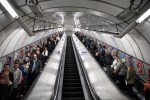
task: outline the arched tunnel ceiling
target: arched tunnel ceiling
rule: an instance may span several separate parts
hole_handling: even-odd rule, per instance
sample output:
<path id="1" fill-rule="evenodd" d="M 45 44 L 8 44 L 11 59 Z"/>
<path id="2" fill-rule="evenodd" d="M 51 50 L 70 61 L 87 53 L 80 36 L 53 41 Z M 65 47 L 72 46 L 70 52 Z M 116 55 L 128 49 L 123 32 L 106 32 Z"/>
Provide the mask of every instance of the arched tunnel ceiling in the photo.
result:
<path id="1" fill-rule="evenodd" d="M 128 24 L 129 20 L 127 21 L 124 19 L 120 19 L 122 18 L 126 18 L 130 16 L 128 14 L 132 15 L 133 13 L 134 17 L 136 17 L 135 12 L 130 11 L 129 8 L 131 4 L 130 1 L 132 0 L 38 0 L 38 2 L 43 14 L 43 17 L 40 18 L 40 17 L 36 19 L 42 20 L 49 21 L 47 22 L 62 23 L 63 25 L 63 20 L 65 16 L 75 17 L 72 19 L 79 21 L 79 26 L 91 26 L 89 27 L 95 26 L 93 27 L 100 25 L 105 25 L 107 26 L 103 26 L 105 30 L 108 29 L 106 30 L 114 31 L 119 30 L 121 31 L 123 27 L 120 24 L 127 22 Z M 11 1 L 15 6 L 23 11 L 23 12 L 27 14 L 32 13 L 31 9 L 28 6 L 25 2 L 25 0 L 14 0 L 12 1 Z M 134 5 L 138 5 L 141 1 L 143 1 L 141 5 L 140 4 L 140 9 L 142 9 L 148 1 L 149 0 L 135 0 L 134 3 Z M 120 28 L 118 29 L 115 28 L 116 25 L 119 25 Z M 130 20 L 133 19 L 132 17 Z M 127 23 L 126 26 L 128 25 Z M 102 26 L 98 27 L 99 28 Z M 112 27 L 110 28 L 107 27 Z"/>

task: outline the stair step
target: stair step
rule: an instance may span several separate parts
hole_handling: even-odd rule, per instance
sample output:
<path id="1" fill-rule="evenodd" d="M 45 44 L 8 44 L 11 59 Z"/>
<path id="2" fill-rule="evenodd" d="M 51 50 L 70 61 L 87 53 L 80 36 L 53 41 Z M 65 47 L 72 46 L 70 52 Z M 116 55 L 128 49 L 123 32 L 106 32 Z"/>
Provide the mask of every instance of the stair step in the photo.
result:
<path id="1" fill-rule="evenodd" d="M 63 92 L 81 92 L 82 91 L 82 87 L 63 87 Z"/>
<path id="2" fill-rule="evenodd" d="M 71 76 L 64 76 L 64 78 L 73 78 L 71 79 L 76 78 L 80 79 L 79 75 L 75 76 L 73 75 L 69 75 Z"/>
<path id="3" fill-rule="evenodd" d="M 64 79 L 65 84 L 66 82 L 71 83 L 81 83 L 80 79 Z"/>
<path id="4" fill-rule="evenodd" d="M 78 70 L 66 70 L 63 72 L 67 73 L 65 72 L 69 73 L 67 72 L 74 73 L 78 73 Z"/>
<path id="5" fill-rule="evenodd" d="M 66 98 L 70 97 L 74 98 L 79 97 L 77 98 L 81 97 L 85 97 L 84 96 L 83 92 L 63 92 L 62 95 L 62 97 L 66 97 L 64 98 L 68 97 Z"/>
<path id="6" fill-rule="evenodd" d="M 62 98 L 62 100 L 86 100 L 82 97 L 78 97 L 80 98 Z"/>
<path id="7" fill-rule="evenodd" d="M 64 83 L 63 86 L 65 87 L 69 86 L 67 87 L 72 87 L 70 86 L 75 87 L 80 87 L 82 85 L 79 83 Z"/>

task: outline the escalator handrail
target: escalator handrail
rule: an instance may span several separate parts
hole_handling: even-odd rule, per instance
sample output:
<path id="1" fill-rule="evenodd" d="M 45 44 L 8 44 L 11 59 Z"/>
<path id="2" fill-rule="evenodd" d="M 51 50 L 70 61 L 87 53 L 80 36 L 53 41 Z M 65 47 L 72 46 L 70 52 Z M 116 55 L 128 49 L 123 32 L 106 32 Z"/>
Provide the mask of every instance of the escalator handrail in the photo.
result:
<path id="1" fill-rule="evenodd" d="M 50 100 L 56 100 L 58 95 L 57 95 L 59 91 L 60 80 L 62 72 L 61 74 L 61 72 L 63 68 L 65 60 L 64 62 L 64 60 L 66 52 L 66 39 L 65 42 L 63 49 L 64 52 L 63 53 L 60 61 L 59 68 L 57 75 L 56 81 L 55 84 L 53 91 L 53 95 L 52 93 L 51 98 Z"/>
<path id="2" fill-rule="evenodd" d="M 95 100 L 101 100 L 97 94 L 93 86 L 90 82 L 87 75 L 87 72 L 86 72 L 83 64 L 78 52 L 76 48 L 76 46 L 73 40 L 73 44 L 75 48 L 76 53 L 77 51 L 77 56 L 79 59 L 79 61 L 82 67 L 83 73 L 85 77 L 87 83 L 91 93 L 94 99 Z"/>

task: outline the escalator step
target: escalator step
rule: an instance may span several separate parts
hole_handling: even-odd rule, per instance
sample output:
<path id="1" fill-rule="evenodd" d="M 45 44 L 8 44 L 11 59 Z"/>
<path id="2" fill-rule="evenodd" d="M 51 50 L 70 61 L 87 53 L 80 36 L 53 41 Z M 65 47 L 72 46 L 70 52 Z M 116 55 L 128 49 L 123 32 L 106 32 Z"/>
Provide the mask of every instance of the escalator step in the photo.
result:
<path id="1" fill-rule="evenodd" d="M 81 87 L 81 83 L 64 83 L 63 86 L 66 87 Z"/>
<path id="2" fill-rule="evenodd" d="M 79 79 L 81 77 L 77 76 L 64 76 L 65 79 Z"/>
<path id="3" fill-rule="evenodd" d="M 62 98 L 62 100 L 84 100 L 86 99 L 79 97 L 81 98 Z"/>
<path id="4" fill-rule="evenodd" d="M 64 75 L 75 75 L 75 76 L 80 74 L 76 73 L 64 73 Z"/>
<path id="5" fill-rule="evenodd" d="M 75 92 L 79 92 L 82 91 L 82 87 L 64 87 L 63 92 L 73 92 L 71 91 Z"/>
<path id="6" fill-rule="evenodd" d="M 71 83 L 80 83 L 80 79 L 64 79 L 65 84 L 66 82 Z"/>
<path id="7" fill-rule="evenodd" d="M 84 96 L 83 92 L 63 92 L 62 95 L 63 97 L 67 97 L 71 98 L 69 97 L 73 98 L 76 97 L 74 98 L 79 97 L 77 98 L 81 97 L 85 97 Z"/>
<path id="8" fill-rule="evenodd" d="M 76 70 L 66 70 L 63 72 L 68 73 L 78 73 L 78 71 Z"/>

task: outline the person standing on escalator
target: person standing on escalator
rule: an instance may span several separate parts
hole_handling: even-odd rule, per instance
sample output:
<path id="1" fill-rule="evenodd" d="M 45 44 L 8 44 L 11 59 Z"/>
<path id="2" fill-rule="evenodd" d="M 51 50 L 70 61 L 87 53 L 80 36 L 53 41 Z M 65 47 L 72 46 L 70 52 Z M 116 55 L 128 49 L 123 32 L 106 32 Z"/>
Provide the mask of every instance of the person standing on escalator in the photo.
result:
<path id="1" fill-rule="evenodd" d="M 125 78 L 126 70 L 125 65 L 124 65 L 119 57 L 119 53 L 117 53 L 114 55 L 113 56 L 115 60 L 114 59 L 115 63 L 112 64 L 115 64 L 110 67 L 113 67 L 114 71 L 113 70 L 113 74 L 115 74 L 116 78 L 119 82 L 118 86 L 124 91 L 126 86 L 125 82 Z"/>
<path id="2" fill-rule="evenodd" d="M 135 84 L 135 81 L 136 73 L 133 66 L 128 66 L 126 78 L 127 88 L 128 91 L 130 96 L 132 97 L 136 97 L 135 96 L 133 92 L 133 89 L 132 89 Z"/>
<path id="3" fill-rule="evenodd" d="M 107 49 L 106 51 L 105 49 L 104 62 L 104 66 L 105 64 L 107 71 L 107 73 L 110 77 L 112 75 L 111 70 L 111 66 L 113 62 L 113 58 Z"/>
<path id="4" fill-rule="evenodd" d="M 28 86 L 30 87 L 37 76 L 42 70 L 42 64 L 40 60 L 38 58 L 36 53 L 35 55 L 34 53 L 33 58 L 30 62 L 30 64 L 28 74 L 28 79 L 27 77 L 28 81 Z"/>

